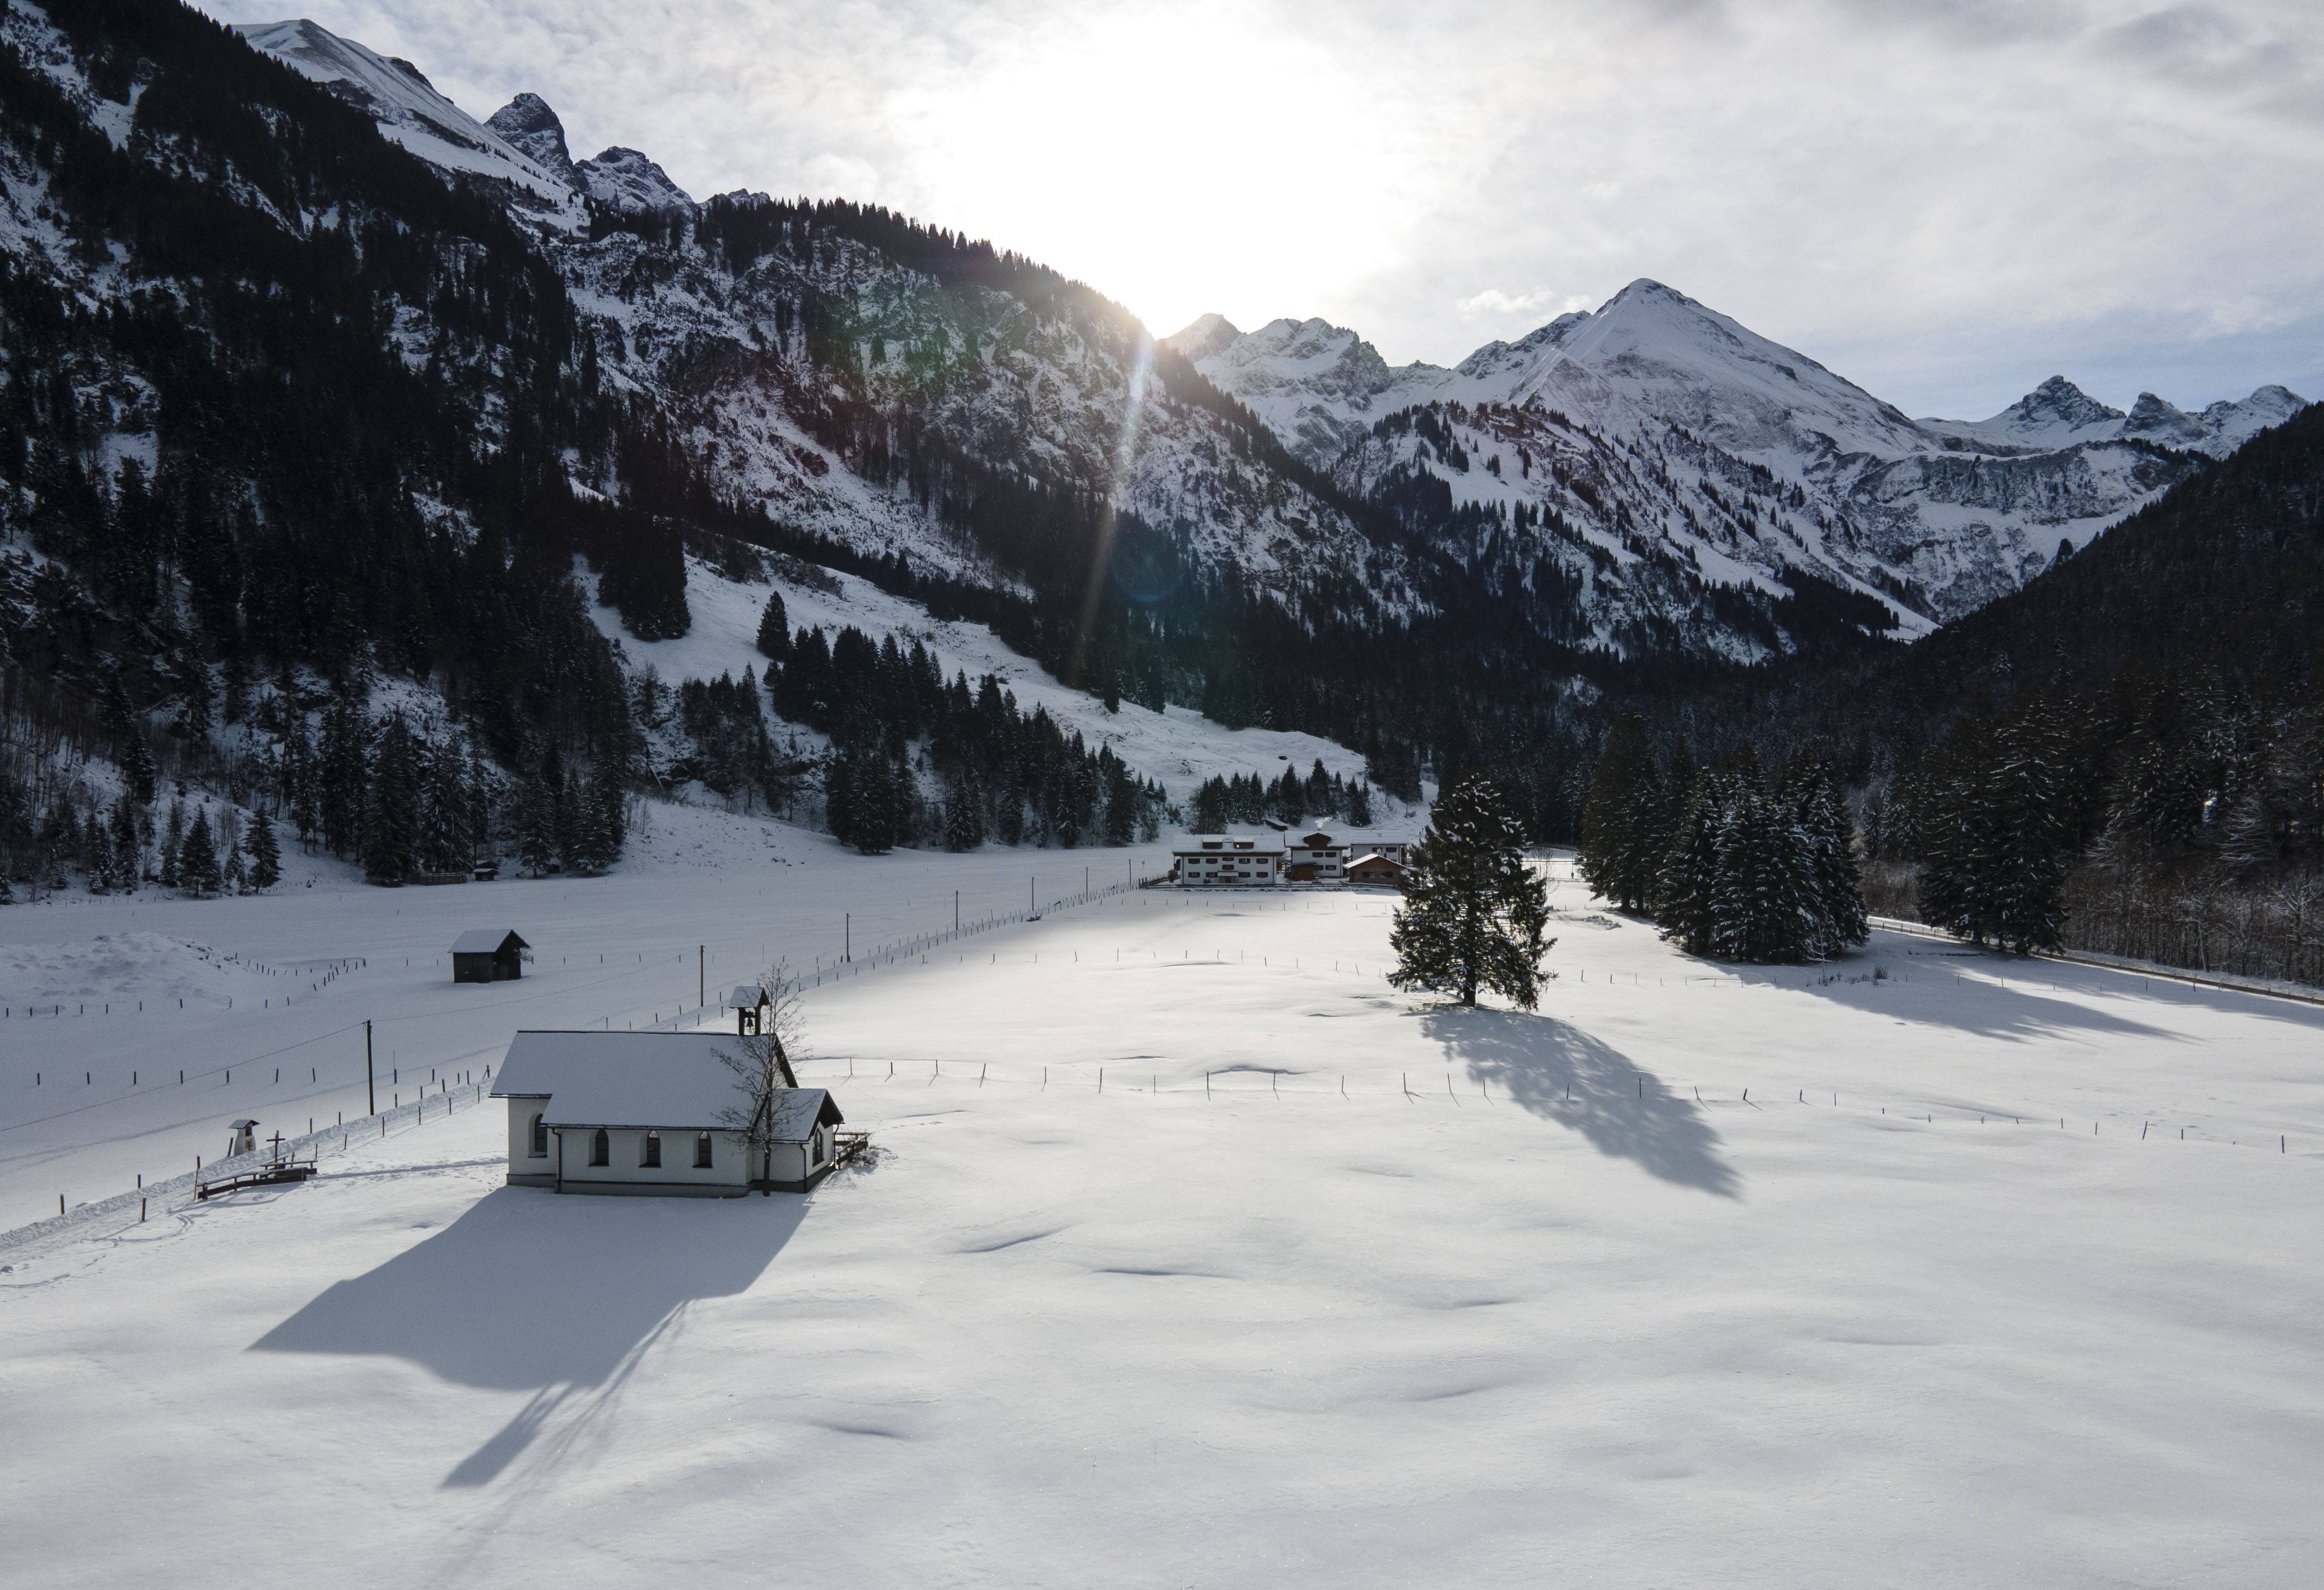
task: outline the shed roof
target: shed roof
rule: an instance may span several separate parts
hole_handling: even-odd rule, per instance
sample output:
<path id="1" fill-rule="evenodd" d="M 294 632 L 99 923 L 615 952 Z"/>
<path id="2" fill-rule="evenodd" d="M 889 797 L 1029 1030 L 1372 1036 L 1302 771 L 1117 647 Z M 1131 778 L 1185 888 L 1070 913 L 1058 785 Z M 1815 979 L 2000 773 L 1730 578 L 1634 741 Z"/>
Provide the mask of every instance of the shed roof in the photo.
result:
<path id="1" fill-rule="evenodd" d="M 495 954 L 512 941 L 519 949 L 530 948 L 513 929 L 475 929 L 461 933 L 451 947 L 451 954 Z"/>
<path id="2" fill-rule="evenodd" d="M 1376 864 L 1399 871 L 1406 870 L 1404 863 L 1398 861 L 1394 858 L 1375 852 L 1365 854 L 1349 864 L 1350 870 L 1369 864 Z"/>
<path id="3" fill-rule="evenodd" d="M 544 1097 L 543 1124 L 552 1127 L 625 1127 L 669 1130 L 733 1130 L 733 1113 L 748 1107 L 749 1092 L 722 1056 L 742 1053 L 733 1034 L 558 1031 L 532 1031 L 518 1032 L 495 1078 L 493 1097 Z M 775 1140 L 799 1142 L 820 1119 L 843 1119 L 825 1089 L 795 1089 L 778 1092 Z"/>

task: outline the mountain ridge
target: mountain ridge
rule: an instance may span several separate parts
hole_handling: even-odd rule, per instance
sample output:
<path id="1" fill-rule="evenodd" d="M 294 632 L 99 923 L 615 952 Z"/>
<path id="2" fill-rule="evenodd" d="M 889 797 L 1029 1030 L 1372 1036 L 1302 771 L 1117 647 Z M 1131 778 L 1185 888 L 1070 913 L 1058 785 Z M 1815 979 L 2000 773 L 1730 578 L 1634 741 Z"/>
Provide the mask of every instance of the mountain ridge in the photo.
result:
<path id="1" fill-rule="evenodd" d="M 2192 417 L 2150 395 L 2129 413 L 2106 408 L 2058 376 L 1985 422 L 1914 419 L 1809 357 L 1766 339 L 1665 284 L 1641 277 L 1592 311 L 1569 312 L 1513 342 L 1489 342 L 1450 368 L 1419 362 L 1391 367 L 1359 333 L 1318 319 L 1279 319 L 1247 334 L 1212 315 L 1164 339 L 1268 421 L 1294 450 L 1321 468 L 1361 473 L 1363 452 L 1388 415 L 1402 408 L 1503 406 L 1532 418 L 1496 428 L 1527 452 L 1554 450 L 1579 431 L 1649 447 L 1676 434 L 1769 473 L 1802 498 L 1794 545 L 1719 537 L 1717 549 L 1778 584 L 1803 556 L 1815 573 L 1884 595 L 1904 622 L 1955 618 L 2046 568 L 2059 545 L 2076 548 L 2198 467 L 2302 408 L 2305 400 L 2273 385 Z M 1672 542 L 1700 559 L 1702 538 L 1666 526 Z M 1678 494 L 1677 514 L 1697 520 L 1699 507 Z"/>

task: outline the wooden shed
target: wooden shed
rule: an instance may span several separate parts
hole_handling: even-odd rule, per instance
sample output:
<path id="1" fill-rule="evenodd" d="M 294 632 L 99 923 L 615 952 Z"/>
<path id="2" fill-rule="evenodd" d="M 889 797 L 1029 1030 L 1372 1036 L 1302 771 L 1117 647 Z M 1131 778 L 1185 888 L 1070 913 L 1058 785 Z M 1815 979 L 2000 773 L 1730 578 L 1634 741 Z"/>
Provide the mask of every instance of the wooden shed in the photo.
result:
<path id="1" fill-rule="evenodd" d="M 1345 872 L 1350 884 L 1399 886 L 1406 869 L 1402 862 L 1377 853 L 1367 853 L 1350 864 Z"/>
<path id="2" fill-rule="evenodd" d="M 484 983 L 521 978 L 524 952 L 530 947 L 513 929 L 471 929 L 461 934 L 451 948 L 455 983 Z"/>

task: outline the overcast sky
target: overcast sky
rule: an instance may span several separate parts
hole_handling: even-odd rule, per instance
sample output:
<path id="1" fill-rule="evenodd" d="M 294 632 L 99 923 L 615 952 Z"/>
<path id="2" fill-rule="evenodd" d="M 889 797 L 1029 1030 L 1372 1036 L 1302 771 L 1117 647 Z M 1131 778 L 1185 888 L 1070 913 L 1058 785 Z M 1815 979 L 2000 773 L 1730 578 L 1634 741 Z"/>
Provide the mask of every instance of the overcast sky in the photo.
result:
<path id="1" fill-rule="evenodd" d="M 1056 0 L 305 0 L 321 25 L 417 63 L 439 89 L 480 116 L 528 88 L 558 108 L 577 158 L 618 143 L 645 150 L 696 198 L 737 188 L 879 202 L 1026 253 L 1093 283 L 1165 333 L 1213 309 L 1249 328 L 1282 314 L 1354 326 L 1390 359 L 1446 362 L 1653 276 L 1921 413 L 1981 418 L 2057 372 L 2120 407 L 2147 388 L 2187 407 L 2277 381 L 2324 399 L 2324 5 L 2304 0 L 2156 6 L 2139 0 L 1592 0 L 1573 4 L 1062 4 Z M 276 7 L 238 0 L 209 7 L 226 21 L 278 20 Z"/>

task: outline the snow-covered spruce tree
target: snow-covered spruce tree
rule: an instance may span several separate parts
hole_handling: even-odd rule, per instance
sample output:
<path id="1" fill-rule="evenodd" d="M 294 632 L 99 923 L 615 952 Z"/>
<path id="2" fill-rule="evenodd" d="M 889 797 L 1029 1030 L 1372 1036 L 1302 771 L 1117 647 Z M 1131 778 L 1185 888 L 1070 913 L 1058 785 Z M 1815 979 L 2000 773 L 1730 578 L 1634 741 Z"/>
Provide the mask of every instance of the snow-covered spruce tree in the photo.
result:
<path id="1" fill-rule="evenodd" d="M 2071 860 L 2060 734 L 2044 703 L 2029 698 L 1998 726 L 1979 713 L 1967 716 L 1942 746 L 1925 800 L 1919 841 L 1923 859 L 1919 897 L 1923 920 L 1959 937 L 2021 953 L 2058 944 L 2063 923 L 2062 888 Z"/>
<path id="2" fill-rule="evenodd" d="M 537 876 L 545 875 L 553 865 L 561 865 L 564 848 L 563 837 L 569 825 L 565 814 L 562 761 L 553 745 L 546 752 L 535 772 L 520 779 L 516 794 L 519 855 L 524 869 Z"/>
<path id="3" fill-rule="evenodd" d="M 603 875 L 619 857 L 620 845 L 614 829 L 619 807 L 609 807 L 606 786 L 609 774 L 600 767 L 585 779 L 577 768 L 568 779 L 566 803 L 571 817 L 567 827 L 567 848 L 560 858 L 567 872 L 588 876 Z"/>
<path id="4" fill-rule="evenodd" d="M 222 886 L 222 876 L 206 808 L 198 807 L 182 841 L 177 867 L 180 888 L 198 896 L 218 892 Z"/>
<path id="5" fill-rule="evenodd" d="M 1781 805 L 1755 779 L 1740 778 L 1717 833 L 1715 869 L 1711 893 L 1710 953 L 1721 958 L 1763 963 L 1796 962 L 1811 958 L 1817 934 L 1817 914 L 1806 845 Z"/>
<path id="6" fill-rule="evenodd" d="M 2021 706 L 1999 734 L 1989 793 L 1997 845 L 1987 896 L 1990 909 L 1984 924 L 1988 934 L 2006 948 L 2019 954 L 2059 946 L 2063 924 L 2063 884 L 2070 868 L 2062 737 L 2046 702 L 2036 699 Z"/>
<path id="7" fill-rule="evenodd" d="M 1545 883 L 1523 859 L 1523 829 L 1491 782 L 1472 775 L 1440 795 L 1423 837 L 1414 847 L 1390 939 L 1398 961 L 1388 980 L 1397 987 L 1454 993 L 1462 1005 L 1474 1006 L 1480 988 L 1499 994 L 1522 1009 L 1534 1009 L 1544 977 L 1539 962 L 1554 941 L 1545 937 L 1548 916 Z"/>
<path id="8" fill-rule="evenodd" d="M 360 846 L 366 802 L 370 729 L 365 709 L 366 684 L 352 679 L 337 690 L 324 713 L 315 770 L 317 815 L 323 844 L 335 855 L 344 858 L 355 854 Z"/>
<path id="9" fill-rule="evenodd" d="M 149 805 L 154 799 L 158 769 L 147 737 L 145 721 L 131 704 L 118 670 L 107 669 L 99 697 L 99 719 L 111 741 L 115 760 L 122 770 L 132 799 L 140 806 Z"/>
<path id="10" fill-rule="evenodd" d="M 281 879 L 280 852 L 272 820 L 263 813 L 254 814 L 244 838 L 244 849 L 249 859 L 248 876 L 252 888 L 262 892 L 274 886 Z"/>
<path id="11" fill-rule="evenodd" d="M 367 881 L 379 885 L 399 885 L 417 869 L 421 833 L 421 773 L 417 745 L 401 713 L 392 713 L 381 729 L 363 817 L 362 859 Z"/>
<path id="12" fill-rule="evenodd" d="M 1807 852 L 1807 867 L 1816 920 L 1808 950 L 1812 958 L 1829 958 L 1866 942 L 1868 931 L 1855 847 L 1854 826 L 1831 765 L 1820 751 L 1809 750 L 1794 758 L 1785 770 L 1778 794 Z"/>
<path id="13" fill-rule="evenodd" d="M 180 876 L 180 852 L 185 832 L 185 815 L 181 801 L 173 800 L 170 809 L 158 866 L 158 881 L 166 888 L 179 887 Z"/>
<path id="14" fill-rule="evenodd" d="M 1688 954 L 1712 954 L 1714 891 L 1719 877 L 1719 842 L 1734 794 L 1734 781 L 1727 775 L 1706 768 L 1696 774 L 1655 882 L 1655 915 L 1662 937 L 1678 943 Z"/>
<path id="15" fill-rule="evenodd" d="M 1654 898 L 1656 871 L 1665 847 L 1665 800 L 1646 721 L 1634 712 L 1618 719 L 1592 771 L 1587 800 L 1583 808 L 1582 842 L 1578 860 L 1582 875 L 1597 894 L 1628 911 L 1644 909 Z"/>
<path id="16" fill-rule="evenodd" d="M 983 820 L 981 797 L 971 780 L 964 778 L 954 782 L 948 790 L 945 805 L 944 841 L 947 849 L 958 853 L 974 851 L 983 841 Z"/>
<path id="17" fill-rule="evenodd" d="M 788 655 L 790 641 L 785 608 L 779 590 L 770 591 L 757 631 L 756 644 L 761 654 L 778 663 Z"/>
<path id="18" fill-rule="evenodd" d="M 437 874 L 466 873 L 474 856 L 465 757 L 456 743 L 429 748 L 420 808 L 419 864 L 420 870 Z"/>

